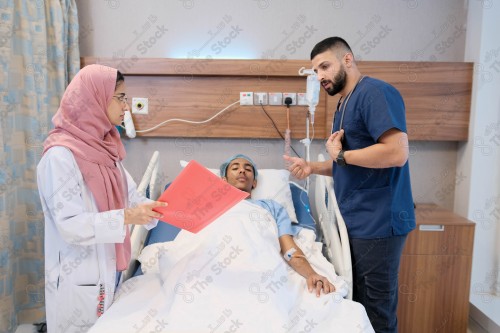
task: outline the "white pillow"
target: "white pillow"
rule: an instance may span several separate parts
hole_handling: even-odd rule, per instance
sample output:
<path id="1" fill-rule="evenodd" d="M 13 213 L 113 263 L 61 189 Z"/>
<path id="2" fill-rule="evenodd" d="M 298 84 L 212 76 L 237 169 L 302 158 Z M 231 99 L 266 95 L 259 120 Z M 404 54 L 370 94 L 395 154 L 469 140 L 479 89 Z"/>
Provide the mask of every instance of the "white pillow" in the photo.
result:
<path id="1" fill-rule="evenodd" d="M 257 186 L 252 192 L 252 199 L 260 200 L 263 199 L 273 199 L 285 208 L 293 224 L 298 222 L 293 204 L 292 196 L 289 184 L 289 171 L 284 169 L 258 169 Z M 219 169 L 206 168 L 219 177 L 220 177 L 220 173 Z M 183 167 L 186 166 L 188 162 L 181 160 L 179 164 Z"/>

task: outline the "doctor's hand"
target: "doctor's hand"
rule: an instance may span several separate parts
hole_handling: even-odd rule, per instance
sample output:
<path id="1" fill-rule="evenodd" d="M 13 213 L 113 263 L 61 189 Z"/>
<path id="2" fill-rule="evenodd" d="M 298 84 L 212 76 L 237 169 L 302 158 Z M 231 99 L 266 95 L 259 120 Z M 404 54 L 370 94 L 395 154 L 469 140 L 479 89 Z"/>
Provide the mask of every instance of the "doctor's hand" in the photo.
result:
<path id="1" fill-rule="evenodd" d="M 295 177 L 299 179 L 304 179 L 309 176 L 312 172 L 312 170 L 308 163 L 304 159 L 296 157 L 291 157 L 286 155 L 282 155 L 285 160 L 285 161 L 290 162 L 290 166 L 288 167 L 288 171 Z"/>
<path id="2" fill-rule="evenodd" d="M 344 131 L 342 128 L 342 130 L 332 133 L 325 145 L 326 149 L 332 159 L 336 160 L 337 158 L 339 153 L 342 149 L 342 144 L 341 139 L 342 139 L 344 135 Z"/>
<path id="3" fill-rule="evenodd" d="M 335 290 L 335 286 L 331 283 L 329 282 L 327 278 L 316 273 L 315 273 L 308 276 L 306 281 L 309 292 L 311 292 L 315 291 L 317 297 L 321 296 L 320 295 L 322 289 L 325 295 L 326 294 L 336 291 Z"/>
<path id="4" fill-rule="evenodd" d="M 124 211 L 124 224 L 131 224 L 144 225 L 150 223 L 154 219 L 160 219 L 163 215 L 157 212 L 153 211 L 153 208 L 158 207 L 164 207 L 168 205 L 167 203 L 163 202 L 156 201 L 154 202 L 141 204 L 135 207 L 131 208 L 126 208 Z"/>

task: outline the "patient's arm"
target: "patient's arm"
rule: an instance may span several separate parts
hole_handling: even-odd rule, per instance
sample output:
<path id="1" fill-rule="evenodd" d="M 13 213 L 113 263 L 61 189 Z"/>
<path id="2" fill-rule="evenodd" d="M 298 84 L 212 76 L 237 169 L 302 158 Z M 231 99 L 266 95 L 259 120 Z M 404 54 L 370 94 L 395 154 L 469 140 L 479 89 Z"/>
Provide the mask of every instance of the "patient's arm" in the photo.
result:
<path id="1" fill-rule="evenodd" d="M 303 252 L 295 243 L 291 235 L 282 235 L 279 239 L 282 254 L 285 255 L 290 250 L 294 248 L 296 249 L 288 263 L 296 272 L 306 278 L 307 287 L 310 292 L 316 291 L 316 296 L 320 295 L 321 289 L 326 294 L 335 291 L 335 287 L 327 278 L 316 273 L 305 257 Z"/>

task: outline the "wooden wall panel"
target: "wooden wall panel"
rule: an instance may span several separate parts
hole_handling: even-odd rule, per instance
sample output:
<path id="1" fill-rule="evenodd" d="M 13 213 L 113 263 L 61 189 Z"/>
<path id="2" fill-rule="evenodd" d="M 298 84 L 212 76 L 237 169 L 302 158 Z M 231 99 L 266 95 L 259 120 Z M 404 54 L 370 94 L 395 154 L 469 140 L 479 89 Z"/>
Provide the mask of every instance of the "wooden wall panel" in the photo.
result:
<path id="1" fill-rule="evenodd" d="M 120 69 L 127 77 L 128 95 L 132 97 L 149 97 L 150 115 L 133 115 L 137 130 L 145 129 L 171 118 L 183 118 L 198 121 L 208 119 L 224 107 L 239 99 L 239 91 L 288 92 L 305 92 L 306 78 L 298 75 L 298 68 L 311 66 L 309 60 L 240 60 L 131 58 L 127 59 L 85 57 L 81 59 L 81 66 L 93 63 L 100 63 Z M 364 61 L 358 63 L 363 74 L 387 81 L 400 90 L 406 103 L 409 140 L 448 141 L 465 141 L 468 137 L 468 130 L 473 68 L 472 63 L 400 62 L 377 62 Z M 197 125 L 171 123 L 151 132 L 139 134 L 145 136 L 174 137 L 182 136 L 191 137 L 272 138 L 279 137 L 260 107 L 236 105 L 209 124 Z M 315 117 L 315 138 L 326 138 L 330 132 L 332 116 L 338 100 L 337 96 L 329 97 L 322 91 Z M 290 109 L 292 138 L 304 138 L 307 107 L 295 106 Z M 281 106 L 264 106 L 283 134 L 287 126 L 286 108 Z"/>
<path id="2" fill-rule="evenodd" d="M 127 89 L 130 96 L 148 97 L 150 102 L 149 115 L 134 115 L 134 121 L 137 130 L 151 127 L 167 119 L 178 118 L 196 121 L 202 121 L 211 117 L 228 105 L 238 100 L 240 91 L 248 91 L 281 92 L 282 87 L 287 87 L 290 92 L 303 91 L 304 80 L 300 78 L 292 78 L 274 77 L 258 83 L 256 78 L 238 77 L 224 77 L 224 81 L 212 76 L 202 76 L 189 80 L 179 76 L 159 77 L 130 76 L 126 78 Z M 264 138 L 279 138 L 279 135 L 260 106 L 242 106 L 238 103 L 208 123 L 197 125 L 183 123 L 175 121 L 164 126 L 150 133 L 155 136 L 184 137 Z M 303 138 L 305 134 L 305 122 L 308 108 L 301 106 L 290 107 L 290 126 L 293 138 Z M 272 106 L 266 105 L 265 108 L 283 134 L 287 126 L 286 106 Z M 317 117 L 315 128 L 319 129 L 316 135 L 324 137 L 325 120 L 323 112 L 322 117 Z M 324 97 L 319 103 L 325 105 Z"/>
<path id="3" fill-rule="evenodd" d="M 405 102 L 408 134 L 410 140 L 431 141 L 467 141 L 468 133 L 472 87 L 473 67 L 472 63 L 419 62 L 359 62 L 359 68 L 363 74 L 389 82 L 399 90 Z M 340 95 L 327 100 L 327 119 L 332 119 Z M 331 122 L 325 130 L 330 132 Z"/>
<path id="4" fill-rule="evenodd" d="M 231 59 L 185 59 L 151 58 L 115 58 L 81 57 L 81 67 L 94 63 L 98 63 L 111 66 L 120 69 L 124 74 L 133 75 L 160 75 L 167 76 L 177 75 L 189 77 L 190 76 L 258 76 L 262 82 L 269 76 L 277 76 L 294 77 L 298 76 L 298 69 L 302 67 L 310 68 L 311 64 L 309 60 L 253 60 Z"/>

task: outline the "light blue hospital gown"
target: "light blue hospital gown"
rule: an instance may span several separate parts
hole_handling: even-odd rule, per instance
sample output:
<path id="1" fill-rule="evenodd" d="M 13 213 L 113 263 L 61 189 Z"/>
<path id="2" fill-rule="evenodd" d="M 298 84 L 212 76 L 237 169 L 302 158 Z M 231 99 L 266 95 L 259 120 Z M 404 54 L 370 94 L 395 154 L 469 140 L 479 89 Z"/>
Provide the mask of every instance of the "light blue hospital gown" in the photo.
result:
<path id="1" fill-rule="evenodd" d="M 248 199 L 248 201 L 261 207 L 269 211 L 276 221 L 278 229 L 278 237 L 281 237 L 283 235 L 287 235 L 296 236 L 302 228 L 296 225 L 293 225 L 284 207 L 275 201 L 270 199 L 260 200 Z"/>

